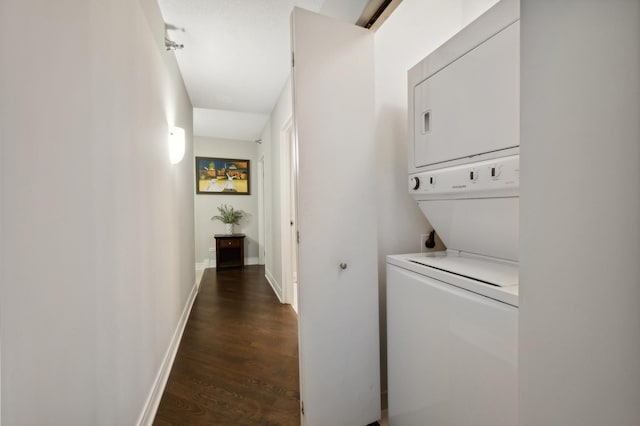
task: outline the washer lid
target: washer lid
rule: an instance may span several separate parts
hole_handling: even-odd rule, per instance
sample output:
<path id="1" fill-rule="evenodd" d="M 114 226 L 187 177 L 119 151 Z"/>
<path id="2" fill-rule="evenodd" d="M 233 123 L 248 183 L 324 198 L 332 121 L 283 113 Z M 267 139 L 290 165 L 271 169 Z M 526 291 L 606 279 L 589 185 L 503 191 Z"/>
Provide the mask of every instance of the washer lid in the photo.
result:
<path id="1" fill-rule="evenodd" d="M 432 268 L 479 281 L 500 287 L 517 286 L 519 282 L 518 277 L 518 264 L 514 262 L 503 261 L 496 259 L 491 259 L 487 257 L 461 253 L 456 251 L 448 250 L 446 252 L 426 253 L 416 257 L 412 257 L 407 260 Z"/>

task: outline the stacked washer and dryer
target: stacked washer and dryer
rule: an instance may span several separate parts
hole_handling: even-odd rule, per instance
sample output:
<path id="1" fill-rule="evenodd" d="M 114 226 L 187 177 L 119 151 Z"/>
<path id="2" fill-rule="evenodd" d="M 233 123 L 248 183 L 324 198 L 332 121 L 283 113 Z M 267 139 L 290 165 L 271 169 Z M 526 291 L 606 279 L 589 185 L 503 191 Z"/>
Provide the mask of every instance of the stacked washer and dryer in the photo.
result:
<path id="1" fill-rule="evenodd" d="M 409 191 L 446 246 L 446 251 L 387 256 L 388 399 L 390 426 L 513 426 L 517 423 L 518 272 L 519 136 L 519 1 L 502 0 L 410 70 L 409 77 Z"/>

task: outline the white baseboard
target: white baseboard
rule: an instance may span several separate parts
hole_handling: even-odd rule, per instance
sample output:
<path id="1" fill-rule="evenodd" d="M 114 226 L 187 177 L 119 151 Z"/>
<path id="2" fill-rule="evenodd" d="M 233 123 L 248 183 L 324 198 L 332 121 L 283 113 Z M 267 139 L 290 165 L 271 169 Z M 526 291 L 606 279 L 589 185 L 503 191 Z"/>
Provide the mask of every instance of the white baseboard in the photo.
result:
<path id="1" fill-rule="evenodd" d="M 198 270 L 203 270 L 207 268 L 215 268 L 216 264 L 215 260 L 215 256 L 213 259 L 205 259 L 201 262 L 195 263 L 195 269 Z M 245 258 L 245 265 L 255 265 L 260 264 L 259 262 L 259 258 L 257 257 L 247 257 L 249 258 Z"/>
<path id="2" fill-rule="evenodd" d="M 151 426 L 153 422 L 172 367 L 176 356 L 183 333 L 197 293 L 198 285 L 195 283 L 188 298 L 165 355 L 144 406 L 141 414 L 136 425 L 141 426 Z"/>
<path id="3" fill-rule="evenodd" d="M 273 290 L 280 302 L 281 303 L 285 303 L 283 298 L 281 286 L 278 286 L 277 280 L 275 280 L 275 279 L 269 270 L 265 268 L 265 276 L 267 280 L 271 286 Z"/>
<path id="4" fill-rule="evenodd" d="M 195 274 L 195 284 L 196 286 L 198 291 L 205 271 L 203 270 L 205 269 L 196 269 Z"/>
<path id="5" fill-rule="evenodd" d="M 207 268 L 211 267 L 208 261 L 204 261 L 206 262 L 195 263 L 195 267 L 196 271 L 203 270 Z"/>

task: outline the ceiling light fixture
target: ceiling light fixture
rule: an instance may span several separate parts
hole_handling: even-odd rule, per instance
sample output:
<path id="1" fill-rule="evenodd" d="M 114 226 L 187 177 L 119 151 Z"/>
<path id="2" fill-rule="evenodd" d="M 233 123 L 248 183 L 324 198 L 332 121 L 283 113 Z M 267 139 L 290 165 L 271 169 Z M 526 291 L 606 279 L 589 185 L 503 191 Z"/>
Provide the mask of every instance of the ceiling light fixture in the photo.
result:
<path id="1" fill-rule="evenodd" d="M 184 48 L 184 45 L 182 44 L 177 43 L 165 37 L 165 47 L 167 51 L 175 50 L 179 50 Z"/>
<path id="2" fill-rule="evenodd" d="M 170 39 L 168 35 L 168 31 L 172 30 L 181 32 L 185 32 L 184 28 L 173 25 L 174 24 L 165 23 L 165 47 L 167 51 L 184 49 L 184 45 L 176 42 Z"/>

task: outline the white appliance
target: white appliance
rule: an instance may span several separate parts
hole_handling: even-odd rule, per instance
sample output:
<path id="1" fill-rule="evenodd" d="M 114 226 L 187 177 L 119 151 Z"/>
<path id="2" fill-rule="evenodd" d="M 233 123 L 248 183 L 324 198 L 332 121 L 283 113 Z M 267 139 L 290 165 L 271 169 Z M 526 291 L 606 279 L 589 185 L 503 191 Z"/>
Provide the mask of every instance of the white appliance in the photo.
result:
<path id="1" fill-rule="evenodd" d="M 409 156 L 409 191 L 446 246 L 447 251 L 389 256 L 387 260 L 387 326 L 389 421 L 392 426 L 514 426 L 517 422 L 518 239 L 519 155 L 519 1 L 502 0 L 409 71 L 409 130 L 412 140 Z"/>

